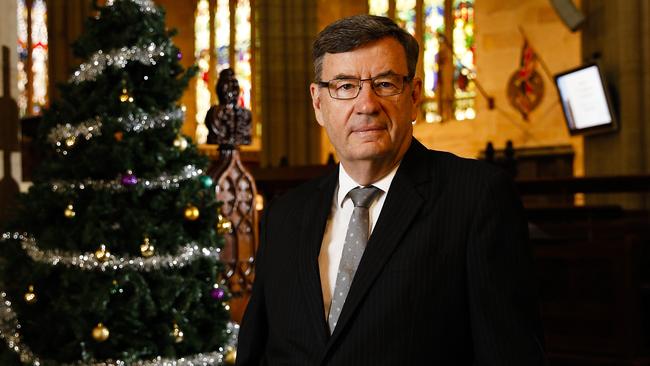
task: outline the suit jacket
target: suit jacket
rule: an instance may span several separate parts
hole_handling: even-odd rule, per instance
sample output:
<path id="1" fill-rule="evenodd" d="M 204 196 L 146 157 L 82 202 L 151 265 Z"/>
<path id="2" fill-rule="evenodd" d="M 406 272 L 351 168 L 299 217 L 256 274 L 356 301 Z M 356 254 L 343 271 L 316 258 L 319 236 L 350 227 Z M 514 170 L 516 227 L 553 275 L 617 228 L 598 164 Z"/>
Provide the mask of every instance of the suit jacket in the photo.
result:
<path id="1" fill-rule="evenodd" d="M 390 187 L 382 210 L 359 265 L 335 330 L 330 336 L 326 323 L 318 265 L 319 252 L 334 193 L 338 182 L 338 171 L 299 187 L 270 204 L 262 221 L 261 244 L 257 257 L 257 272 L 252 295 L 240 328 L 237 365 L 441 365 L 465 365 L 532 366 L 544 364 L 541 329 L 532 273 L 533 263 L 523 211 L 511 180 L 499 169 L 477 161 L 459 158 L 449 153 L 430 151 L 414 139 L 405 155 Z"/>

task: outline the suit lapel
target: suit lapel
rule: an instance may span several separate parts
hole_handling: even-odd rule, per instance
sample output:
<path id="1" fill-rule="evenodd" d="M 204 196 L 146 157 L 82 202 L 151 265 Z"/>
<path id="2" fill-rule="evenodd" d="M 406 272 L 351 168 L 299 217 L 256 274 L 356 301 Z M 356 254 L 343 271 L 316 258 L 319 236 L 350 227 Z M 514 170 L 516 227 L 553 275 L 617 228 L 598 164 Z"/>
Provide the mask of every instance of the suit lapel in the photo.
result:
<path id="1" fill-rule="evenodd" d="M 330 212 L 334 192 L 338 179 L 338 168 L 332 173 L 325 177 L 316 191 L 306 201 L 300 228 L 300 239 L 298 247 L 298 263 L 300 271 L 299 279 L 307 305 L 308 318 L 313 326 L 321 344 L 326 344 L 329 333 L 325 320 L 324 309 L 318 261 L 321 246 L 327 219 Z"/>
<path id="2" fill-rule="evenodd" d="M 411 146 L 405 155 L 393 180 L 380 215 L 364 252 L 334 332 L 329 340 L 327 351 L 331 348 L 352 317 L 356 309 L 392 254 L 428 196 L 428 192 L 423 185 L 431 179 L 428 169 L 429 165 L 426 161 L 427 157 L 427 149 L 413 138 Z"/>

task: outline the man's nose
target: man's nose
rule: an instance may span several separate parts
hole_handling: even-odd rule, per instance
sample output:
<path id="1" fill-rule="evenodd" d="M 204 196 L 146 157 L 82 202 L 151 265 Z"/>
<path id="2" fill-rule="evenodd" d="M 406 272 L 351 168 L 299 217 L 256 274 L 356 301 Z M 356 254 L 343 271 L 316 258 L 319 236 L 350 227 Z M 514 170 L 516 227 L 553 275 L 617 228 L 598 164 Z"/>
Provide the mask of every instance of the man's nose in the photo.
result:
<path id="1" fill-rule="evenodd" d="M 374 91 L 372 87 L 372 80 L 364 80 L 361 81 L 359 94 L 355 101 L 355 111 L 360 114 L 375 114 L 379 112 L 380 108 L 379 97 Z"/>

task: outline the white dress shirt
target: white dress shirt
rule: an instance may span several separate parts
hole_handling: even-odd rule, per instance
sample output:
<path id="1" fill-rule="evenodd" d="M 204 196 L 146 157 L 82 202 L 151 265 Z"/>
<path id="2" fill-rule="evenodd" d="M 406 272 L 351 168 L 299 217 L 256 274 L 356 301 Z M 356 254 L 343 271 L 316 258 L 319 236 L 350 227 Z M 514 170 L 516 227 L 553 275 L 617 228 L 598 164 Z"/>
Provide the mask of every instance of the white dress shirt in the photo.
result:
<path id="1" fill-rule="evenodd" d="M 326 318 L 328 314 L 331 301 L 331 295 L 334 290 L 345 239 L 350 218 L 354 208 L 353 203 L 348 194 L 353 189 L 361 186 L 350 177 L 341 164 L 339 164 L 339 182 L 334 194 L 331 210 L 326 226 L 318 260 L 323 298 Z M 369 207 L 369 238 L 379 216 L 392 181 L 400 164 L 378 181 L 370 184 L 382 190 Z"/>

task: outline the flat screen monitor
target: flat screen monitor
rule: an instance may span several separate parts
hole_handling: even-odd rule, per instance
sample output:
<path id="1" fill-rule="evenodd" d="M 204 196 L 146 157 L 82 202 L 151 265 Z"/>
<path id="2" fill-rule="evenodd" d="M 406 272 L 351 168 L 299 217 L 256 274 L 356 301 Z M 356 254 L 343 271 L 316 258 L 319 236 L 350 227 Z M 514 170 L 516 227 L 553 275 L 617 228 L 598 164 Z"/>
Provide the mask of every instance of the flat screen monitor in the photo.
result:
<path id="1" fill-rule="evenodd" d="M 617 123 L 605 82 L 598 64 L 588 64 L 556 75 L 555 80 L 568 129 L 571 134 L 589 134 L 616 131 Z"/>

